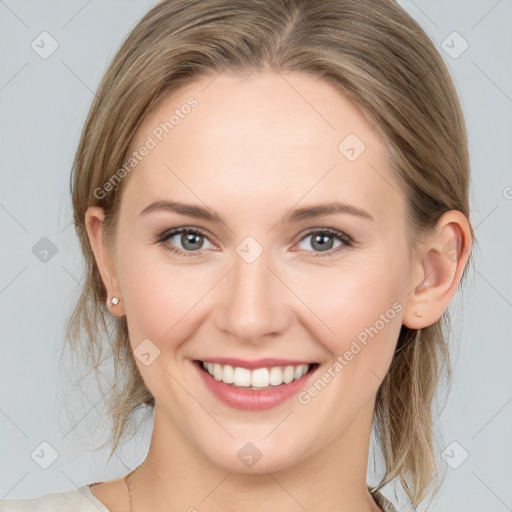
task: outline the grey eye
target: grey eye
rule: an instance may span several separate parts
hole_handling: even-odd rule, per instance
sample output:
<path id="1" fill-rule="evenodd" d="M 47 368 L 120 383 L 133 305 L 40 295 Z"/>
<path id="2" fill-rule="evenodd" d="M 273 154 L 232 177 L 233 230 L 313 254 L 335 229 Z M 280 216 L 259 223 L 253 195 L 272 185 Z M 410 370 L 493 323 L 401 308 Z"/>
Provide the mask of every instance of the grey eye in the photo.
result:
<path id="1" fill-rule="evenodd" d="M 179 249 L 186 251 L 195 251 L 210 248 L 211 244 L 205 236 L 194 232 L 188 231 L 183 231 L 185 232 L 178 233 L 168 238 L 168 241 Z M 210 245 L 205 247 L 205 243 Z"/>
<path id="2" fill-rule="evenodd" d="M 306 236 L 300 243 L 301 244 L 307 243 L 310 247 L 312 247 L 314 251 L 319 252 L 323 252 L 328 251 L 340 246 L 342 243 L 335 235 L 327 233 L 318 232 L 316 233 L 312 233 Z M 308 247 L 301 246 L 301 249 L 310 250 Z M 308 239 L 310 240 L 309 244 L 308 243 Z M 336 241 L 339 242 L 335 245 Z"/>

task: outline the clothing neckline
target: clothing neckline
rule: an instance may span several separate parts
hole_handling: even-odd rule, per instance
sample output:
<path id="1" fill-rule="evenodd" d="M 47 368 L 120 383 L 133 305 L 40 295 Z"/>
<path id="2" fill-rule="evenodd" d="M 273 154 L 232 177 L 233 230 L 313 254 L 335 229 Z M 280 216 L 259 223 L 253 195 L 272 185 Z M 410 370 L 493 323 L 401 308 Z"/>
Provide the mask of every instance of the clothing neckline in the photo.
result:
<path id="1" fill-rule="evenodd" d="M 383 512 L 397 512 L 395 507 L 379 490 L 372 491 L 370 486 L 367 484 L 367 488 L 377 505 L 381 508 Z M 103 482 L 93 482 L 95 483 L 85 484 L 79 488 L 87 495 L 87 496 L 100 510 L 100 512 L 111 512 L 92 492 L 90 487 L 98 484 L 105 483 Z"/>
<path id="2" fill-rule="evenodd" d="M 103 482 L 93 482 L 95 483 L 85 484 L 80 487 L 80 490 L 95 504 L 95 506 L 99 508 L 100 512 L 111 512 L 102 501 L 99 500 L 92 492 L 90 487 L 98 484 L 105 483 Z"/>

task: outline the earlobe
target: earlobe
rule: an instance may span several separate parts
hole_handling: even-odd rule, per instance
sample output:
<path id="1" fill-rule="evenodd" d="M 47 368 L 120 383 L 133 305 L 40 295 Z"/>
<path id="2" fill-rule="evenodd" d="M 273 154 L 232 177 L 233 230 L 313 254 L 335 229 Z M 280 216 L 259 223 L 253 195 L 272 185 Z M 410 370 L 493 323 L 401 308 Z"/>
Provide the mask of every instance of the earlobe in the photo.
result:
<path id="1" fill-rule="evenodd" d="M 122 317 L 125 313 L 121 300 L 121 292 L 117 275 L 114 256 L 105 238 L 103 229 L 104 213 L 102 207 L 91 207 L 87 209 L 85 216 L 85 223 L 89 239 L 96 263 L 100 273 L 102 281 L 107 292 L 107 296 L 106 305 L 115 316 Z M 117 301 L 111 301 L 114 297 L 118 299 Z"/>
<path id="2" fill-rule="evenodd" d="M 419 271 L 415 275 L 416 282 L 412 282 L 412 290 L 409 294 L 402 321 L 405 326 L 414 329 L 420 329 L 433 324 L 439 320 L 451 301 L 457 289 L 469 257 L 472 240 L 472 233 L 468 219 L 459 211 L 452 210 L 445 213 L 438 221 L 432 235 L 421 244 L 418 261 Z"/>

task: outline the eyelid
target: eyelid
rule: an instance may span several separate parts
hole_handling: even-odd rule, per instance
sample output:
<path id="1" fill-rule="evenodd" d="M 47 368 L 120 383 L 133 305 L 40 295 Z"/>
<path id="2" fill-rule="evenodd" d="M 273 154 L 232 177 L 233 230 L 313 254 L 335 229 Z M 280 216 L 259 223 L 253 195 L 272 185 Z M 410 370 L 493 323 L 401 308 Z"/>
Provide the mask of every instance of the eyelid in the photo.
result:
<path id="1" fill-rule="evenodd" d="M 312 251 L 305 251 L 314 257 L 318 257 L 334 255 L 342 251 L 342 250 L 350 248 L 357 244 L 356 240 L 348 234 L 336 229 L 328 227 L 313 227 L 315 228 L 310 228 L 302 232 L 297 238 L 293 245 L 296 245 L 308 237 L 319 233 L 328 235 L 337 238 L 341 243 L 341 245 L 333 249 L 318 252 Z M 292 251 L 296 253 L 300 251 Z"/>
<path id="2" fill-rule="evenodd" d="M 330 250 L 318 252 L 312 251 L 305 251 L 315 257 L 329 256 L 337 253 L 344 249 L 350 248 L 357 244 L 357 240 L 343 232 L 333 228 L 325 227 L 314 227 L 303 231 L 293 242 L 293 247 L 309 236 L 313 236 L 317 233 L 327 234 L 336 238 L 343 243 L 339 246 Z M 180 226 L 173 228 L 167 229 L 158 236 L 157 242 L 161 244 L 170 252 L 186 256 L 202 256 L 204 250 L 192 251 L 184 251 L 173 246 L 171 248 L 165 245 L 168 239 L 181 233 L 185 233 L 190 232 L 205 237 L 214 245 L 217 244 L 209 238 L 214 238 L 206 229 L 190 226 Z M 301 252 L 296 250 L 292 252 Z"/>
<path id="3" fill-rule="evenodd" d="M 156 242 L 162 245 L 167 250 L 170 252 L 185 256 L 185 257 L 202 255 L 202 250 L 194 251 L 185 251 L 174 246 L 167 245 L 168 240 L 173 237 L 182 233 L 192 233 L 205 237 L 213 245 L 218 245 L 209 238 L 215 238 L 205 229 L 192 226 L 180 226 L 173 228 L 167 229 L 158 235 Z"/>

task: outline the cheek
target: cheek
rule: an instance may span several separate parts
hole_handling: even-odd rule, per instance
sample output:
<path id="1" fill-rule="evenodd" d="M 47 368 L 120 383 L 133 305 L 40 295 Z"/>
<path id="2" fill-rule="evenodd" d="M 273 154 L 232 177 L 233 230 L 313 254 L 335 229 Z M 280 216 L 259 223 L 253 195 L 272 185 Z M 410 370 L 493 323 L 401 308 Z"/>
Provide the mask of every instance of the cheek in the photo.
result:
<path id="1" fill-rule="evenodd" d="M 402 324 L 403 301 L 406 295 L 403 279 L 408 264 L 405 257 L 401 260 L 394 256 L 388 256 L 384 253 L 368 255 L 364 265 L 360 258 L 355 265 L 345 265 L 336 272 L 325 272 L 323 280 L 318 270 L 316 276 L 309 276 L 309 288 L 304 284 L 301 293 L 308 298 L 307 304 L 323 322 L 315 318 L 308 327 L 327 350 L 329 358 L 320 370 L 315 380 L 298 396 L 298 400 L 310 414 L 311 430 L 322 429 L 326 439 L 332 439 L 339 435 L 339 431 L 348 426 L 364 405 L 372 401 L 391 363 Z"/>
<path id="2" fill-rule="evenodd" d="M 403 303 L 407 294 L 404 278 L 409 264 L 406 251 L 397 248 L 365 254 L 363 258 L 356 256 L 347 259 L 337 268 L 318 268 L 310 272 L 306 280 L 302 280 L 298 292 L 313 313 L 315 318 L 309 325 L 314 331 L 317 337 L 328 350 L 333 359 L 345 354 L 349 358 L 356 359 L 366 366 L 371 365 L 381 372 L 385 371 L 391 359 L 401 326 Z"/>
<path id="3" fill-rule="evenodd" d="M 130 335 L 131 345 L 136 345 L 140 340 L 148 338 L 159 344 L 161 339 L 172 340 L 177 344 L 186 336 L 187 315 L 215 283 L 210 271 L 209 276 L 200 265 L 195 266 L 193 272 L 188 265 L 178 266 L 169 262 L 165 250 L 151 246 L 128 247 L 127 243 L 125 250 L 118 259 L 118 271 Z"/>

